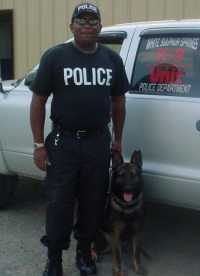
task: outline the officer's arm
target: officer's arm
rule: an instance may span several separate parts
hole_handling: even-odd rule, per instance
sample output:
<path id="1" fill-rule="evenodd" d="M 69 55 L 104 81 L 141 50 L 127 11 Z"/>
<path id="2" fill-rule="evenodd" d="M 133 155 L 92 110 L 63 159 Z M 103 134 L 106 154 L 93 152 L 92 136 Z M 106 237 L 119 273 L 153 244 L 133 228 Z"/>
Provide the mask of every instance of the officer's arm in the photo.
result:
<path id="1" fill-rule="evenodd" d="M 31 127 L 33 135 L 34 142 L 39 143 L 44 143 L 44 131 L 45 113 L 45 105 L 48 98 L 48 96 L 39 96 L 34 93 L 33 94 L 30 109 L 30 119 Z"/>
<path id="2" fill-rule="evenodd" d="M 33 93 L 30 109 L 30 119 L 31 127 L 33 135 L 33 139 L 35 143 L 39 143 L 40 144 L 44 143 L 44 133 L 45 113 L 45 106 L 48 96 L 37 96 L 37 95 Z M 46 170 L 47 159 L 47 152 L 45 146 L 40 146 L 42 147 L 34 148 L 33 154 L 34 162 L 38 168 L 42 170 Z"/>
<path id="3" fill-rule="evenodd" d="M 112 113 L 113 131 L 114 136 L 113 140 L 113 144 L 112 149 L 115 150 L 121 151 L 122 137 L 123 129 L 125 118 L 125 96 L 113 96 L 112 99 Z"/>

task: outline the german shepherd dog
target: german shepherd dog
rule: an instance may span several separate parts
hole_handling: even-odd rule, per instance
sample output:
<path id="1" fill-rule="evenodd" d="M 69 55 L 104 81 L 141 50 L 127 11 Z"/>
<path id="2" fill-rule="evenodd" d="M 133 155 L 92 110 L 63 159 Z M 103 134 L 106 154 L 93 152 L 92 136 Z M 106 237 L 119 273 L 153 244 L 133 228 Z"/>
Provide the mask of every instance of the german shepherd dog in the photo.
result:
<path id="1" fill-rule="evenodd" d="M 111 191 L 105 213 L 105 223 L 100 231 L 94 244 L 94 250 L 97 254 L 97 256 L 105 253 L 111 250 L 112 254 L 112 262 L 113 276 L 123 276 L 122 267 L 122 251 L 121 246 L 123 240 L 127 240 L 131 248 L 132 256 L 132 263 L 134 272 L 143 275 L 147 272 L 141 267 L 140 261 L 141 253 L 146 254 L 142 247 L 142 237 L 144 221 L 143 191 L 142 174 L 142 158 L 141 151 L 134 151 L 132 155 L 129 163 L 124 163 L 122 156 L 118 153 L 113 154 L 112 159 Z"/>

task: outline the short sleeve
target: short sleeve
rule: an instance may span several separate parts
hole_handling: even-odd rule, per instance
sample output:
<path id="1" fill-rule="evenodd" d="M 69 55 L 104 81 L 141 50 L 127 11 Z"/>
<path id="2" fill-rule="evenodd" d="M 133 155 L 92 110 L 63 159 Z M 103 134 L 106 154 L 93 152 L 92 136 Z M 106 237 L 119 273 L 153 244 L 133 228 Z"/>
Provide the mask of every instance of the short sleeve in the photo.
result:
<path id="1" fill-rule="evenodd" d="M 119 55 L 116 63 L 115 62 L 116 68 L 116 74 L 115 81 L 113 85 L 112 92 L 112 96 L 119 96 L 124 95 L 129 89 L 130 91 L 130 86 L 126 73 L 124 65 L 121 57 Z"/>
<path id="2" fill-rule="evenodd" d="M 51 94 L 52 90 L 52 66 L 52 56 L 53 58 L 52 52 L 51 50 L 47 50 L 43 55 L 41 58 L 38 70 L 35 78 L 33 82 L 30 87 L 30 88 L 35 94 L 43 96 L 48 96 Z"/>

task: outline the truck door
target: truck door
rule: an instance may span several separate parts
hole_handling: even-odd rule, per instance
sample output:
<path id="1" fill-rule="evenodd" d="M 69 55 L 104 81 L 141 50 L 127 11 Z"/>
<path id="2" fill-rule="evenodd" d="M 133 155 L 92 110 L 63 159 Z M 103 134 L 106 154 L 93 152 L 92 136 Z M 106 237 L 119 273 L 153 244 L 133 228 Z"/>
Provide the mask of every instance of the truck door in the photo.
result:
<path id="1" fill-rule="evenodd" d="M 146 30 L 138 35 L 138 48 L 136 52 L 130 50 L 128 59 L 133 61 L 131 73 L 131 90 L 127 95 L 127 116 L 124 137 L 124 150 L 128 160 L 133 149 L 141 149 L 143 154 L 144 166 L 145 188 L 145 194 L 148 199 L 155 200 L 187 207 L 200 208 L 200 156 L 199 152 L 200 144 L 200 73 L 200 29 L 169 28 L 167 29 L 152 29 Z"/>

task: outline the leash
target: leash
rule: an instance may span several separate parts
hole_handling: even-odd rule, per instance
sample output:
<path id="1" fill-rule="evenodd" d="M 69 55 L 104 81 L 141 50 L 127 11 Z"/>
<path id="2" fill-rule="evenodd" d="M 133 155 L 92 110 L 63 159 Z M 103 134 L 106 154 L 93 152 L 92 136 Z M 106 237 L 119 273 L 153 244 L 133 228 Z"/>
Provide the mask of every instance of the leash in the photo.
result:
<path id="1" fill-rule="evenodd" d="M 113 138 L 114 138 L 114 134 L 112 120 L 110 124 L 111 138 L 110 153 L 109 169 L 109 179 L 108 186 L 106 194 L 106 199 L 105 206 L 104 210 L 106 214 L 106 211 L 109 206 L 111 195 L 111 187 L 112 171 L 112 147 L 111 149 Z"/>
<path id="2" fill-rule="evenodd" d="M 105 213 L 109 205 L 111 197 L 112 192 L 111 189 L 111 185 L 113 172 L 113 168 L 112 157 L 113 151 L 112 146 L 112 142 L 114 139 L 114 137 L 113 124 L 111 120 L 109 128 L 111 133 L 111 140 L 110 151 L 109 172 L 109 181 L 107 190 L 106 195 L 105 211 Z"/>
<path id="3" fill-rule="evenodd" d="M 106 215 L 106 210 L 108 209 L 110 201 L 111 195 L 111 187 L 112 171 L 112 162 L 111 153 L 110 156 L 110 161 L 109 174 L 108 185 L 106 195 L 106 200 L 104 210 L 104 211 Z"/>

